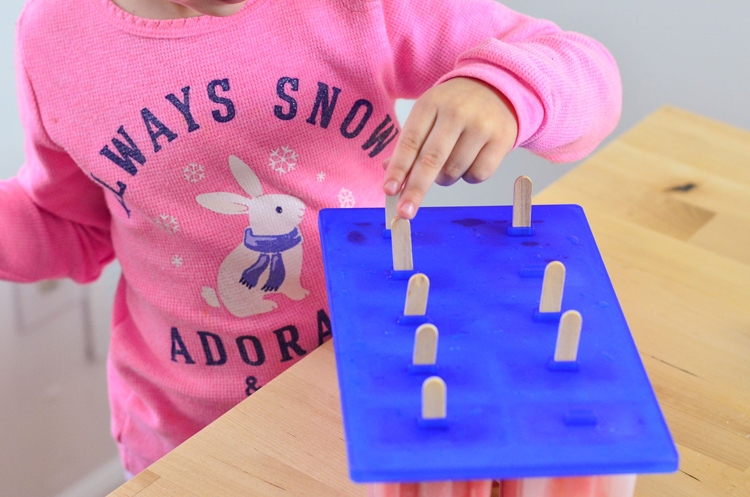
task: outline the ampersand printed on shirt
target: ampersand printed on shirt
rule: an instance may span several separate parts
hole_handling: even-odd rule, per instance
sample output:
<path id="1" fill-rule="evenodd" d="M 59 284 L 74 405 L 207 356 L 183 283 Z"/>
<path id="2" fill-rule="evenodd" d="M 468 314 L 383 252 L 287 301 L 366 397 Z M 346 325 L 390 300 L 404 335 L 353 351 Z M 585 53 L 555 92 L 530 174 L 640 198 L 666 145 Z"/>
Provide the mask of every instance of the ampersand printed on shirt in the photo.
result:
<path id="1" fill-rule="evenodd" d="M 260 389 L 260 386 L 257 385 L 257 378 L 253 376 L 248 376 L 245 381 L 247 387 L 245 390 L 246 395 L 249 396 Z"/>

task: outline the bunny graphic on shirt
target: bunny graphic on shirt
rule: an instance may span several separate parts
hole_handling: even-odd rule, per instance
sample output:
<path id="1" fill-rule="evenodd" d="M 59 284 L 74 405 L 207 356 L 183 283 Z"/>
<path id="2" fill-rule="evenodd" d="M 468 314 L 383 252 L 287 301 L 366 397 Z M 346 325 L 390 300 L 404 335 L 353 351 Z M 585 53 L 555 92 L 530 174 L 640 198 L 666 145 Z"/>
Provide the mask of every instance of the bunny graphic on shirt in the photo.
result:
<path id="1" fill-rule="evenodd" d="M 221 302 L 232 315 L 242 318 L 271 311 L 279 305 L 272 300 L 264 300 L 265 295 L 278 291 L 293 300 L 303 300 L 310 292 L 301 286 L 300 280 L 303 255 L 302 236 L 297 227 L 303 219 L 306 205 L 298 198 L 283 194 L 263 194 L 262 186 L 257 176 L 250 167 L 237 157 L 229 156 L 229 165 L 233 175 L 247 196 L 226 192 L 216 192 L 197 195 L 196 200 L 201 206 L 223 215 L 249 215 L 249 226 L 245 231 L 242 242 L 225 258 L 219 268 L 217 280 L 217 291 L 210 287 L 203 287 L 202 295 L 208 304 L 218 308 Z"/>

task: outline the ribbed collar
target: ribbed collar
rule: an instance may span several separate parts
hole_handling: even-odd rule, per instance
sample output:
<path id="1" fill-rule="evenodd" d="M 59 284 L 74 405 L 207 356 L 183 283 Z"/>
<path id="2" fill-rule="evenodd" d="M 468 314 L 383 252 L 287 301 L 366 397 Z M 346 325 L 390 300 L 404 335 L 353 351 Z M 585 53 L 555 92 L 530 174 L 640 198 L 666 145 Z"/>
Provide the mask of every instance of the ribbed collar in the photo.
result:
<path id="1" fill-rule="evenodd" d="M 138 36 L 158 38 L 179 38 L 199 35 L 222 29 L 226 29 L 250 15 L 263 4 L 266 0 L 248 0 L 241 10 L 235 14 L 227 17 L 202 16 L 178 19 L 160 20 L 141 18 L 124 11 L 110 0 L 91 0 L 109 23 L 124 31 Z"/>

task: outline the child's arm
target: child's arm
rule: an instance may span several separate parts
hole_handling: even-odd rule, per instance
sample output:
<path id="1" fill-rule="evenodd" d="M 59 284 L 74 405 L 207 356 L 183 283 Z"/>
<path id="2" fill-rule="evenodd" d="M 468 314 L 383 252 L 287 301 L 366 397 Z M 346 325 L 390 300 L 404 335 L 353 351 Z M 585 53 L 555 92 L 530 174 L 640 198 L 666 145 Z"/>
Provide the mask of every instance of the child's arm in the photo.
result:
<path id="1" fill-rule="evenodd" d="M 483 181 L 489 177 L 512 148 L 522 146 L 554 162 L 574 161 L 586 156 L 614 129 L 621 111 L 621 83 L 616 63 L 604 47 L 583 35 L 562 31 L 551 22 L 529 18 L 490 0 L 383 0 L 383 12 L 394 55 L 393 90 L 398 97 L 413 98 L 420 95 L 400 135 L 393 155 L 388 161 L 384 185 L 385 193 L 394 194 L 403 188 L 398 208 L 402 217 L 412 218 L 431 183 L 450 184 L 462 177 L 469 182 Z"/>
<path id="2" fill-rule="evenodd" d="M 24 143 L 26 162 L 16 178 L 0 182 L 0 279 L 25 282 L 62 277 L 70 277 L 79 282 L 88 282 L 97 278 L 104 266 L 114 258 L 109 229 L 110 217 L 101 188 L 83 174 L 68 154 L 53 143 L 45 131 L 40 119 L 31 85 L 26 75 L 19 48 L 17 67 L 19 105 L 25 136 Z"/>

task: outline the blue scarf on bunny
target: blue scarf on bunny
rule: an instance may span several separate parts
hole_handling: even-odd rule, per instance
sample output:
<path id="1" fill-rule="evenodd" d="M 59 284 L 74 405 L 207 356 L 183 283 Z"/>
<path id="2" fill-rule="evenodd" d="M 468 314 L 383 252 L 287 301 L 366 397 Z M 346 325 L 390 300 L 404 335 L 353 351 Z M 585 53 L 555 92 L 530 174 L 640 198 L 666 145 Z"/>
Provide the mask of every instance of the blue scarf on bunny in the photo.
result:
<path id="1" fill-rule="evenodd" d="M 282 252 L 290 249 L 301 243 L 302 239 L 297 228 L 286 234 L 273 236 L 260 236 L 254 235 L 251 228 L 246 228 L 244 242 L 245 247 L 260 254 L 257 261 L 243 272 L 239 282 L 251 289 L 258 284 L 258 280 L 265 269 L 270 265 L 269 276 L 262 290 L 266 292 L 277 291 L 284 281 L 286 275 L 282 256 Z"/>

